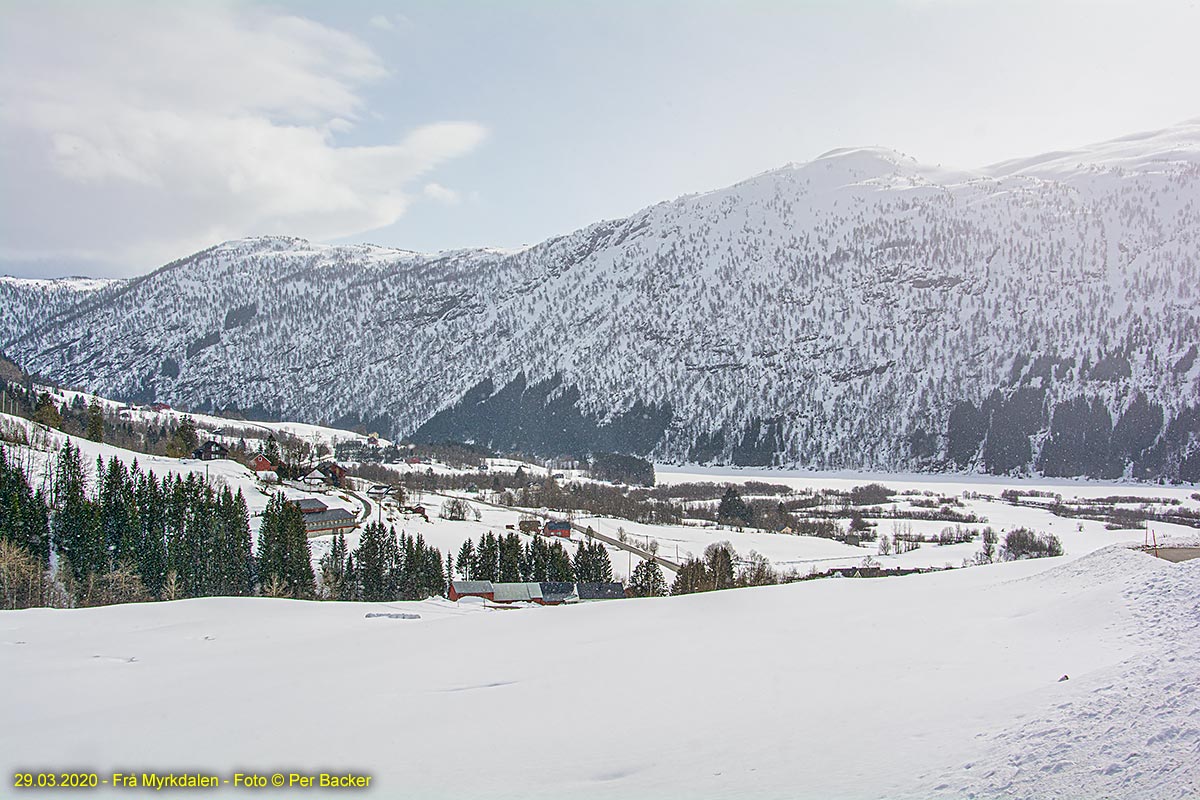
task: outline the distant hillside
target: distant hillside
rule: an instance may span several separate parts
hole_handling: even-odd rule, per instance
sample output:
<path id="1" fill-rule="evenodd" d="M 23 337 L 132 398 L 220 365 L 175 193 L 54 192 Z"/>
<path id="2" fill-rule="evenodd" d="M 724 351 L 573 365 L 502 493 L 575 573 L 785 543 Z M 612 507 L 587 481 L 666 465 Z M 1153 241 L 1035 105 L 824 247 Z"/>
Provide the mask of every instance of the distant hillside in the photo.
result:
<path id="1" fill-rule="evenodd" d="M 41 375 L 131 400 L 156 398 L 199 408 L 234 407 L 318 422 L 353 424 L 425 440 L 458 439 L 548 455 L 612 449 L 670 460 L 751 464 L 798 464 L 822 468 L 1040 470 L 1050 474 L 1200 479 L 1200 123 L 964 173 L 937 169 L 880 148 L 838 150 L 713 192 L 688 196 L 518 251 L 470 250 L 425 254 L 367 246 L 324 246 L 286 237 L 229 241 L 130 282 L 78 294 L 4 283 L 5 349 Z"/>

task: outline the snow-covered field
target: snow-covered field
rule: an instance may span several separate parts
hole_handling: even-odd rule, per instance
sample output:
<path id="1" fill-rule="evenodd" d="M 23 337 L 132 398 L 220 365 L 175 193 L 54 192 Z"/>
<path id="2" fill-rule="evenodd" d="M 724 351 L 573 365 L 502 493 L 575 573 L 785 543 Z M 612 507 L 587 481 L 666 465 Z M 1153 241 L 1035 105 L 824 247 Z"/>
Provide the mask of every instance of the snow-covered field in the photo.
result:
<path id="1" fill-rule="evenodd" d="M 656 480 L 661 485 L 697 482 L 741 483 L 757 481 L 803 489 L 834 489 L 844 491 L 870 483 L 879 483 L 897 491 L 917 491 L 961 498 L 963 506 L 955 510 L 973 513 L 988 521 L 962 525 L 977 529 L 987 525 L 1001 532 L 1020 526 L 1058 536 L 1068 557 L 1077 557 L 1114 543 L 1144 541 L 1146 531 L 1129 529 L 1108 530 L 1103 522 L 1061 518 L 1042 508 L 1012 505 L 998 499 L 1005 489 L 1060 492 L 1065 500 L 1117 496 L 1178 499 L 1181 508 L 1200 509 L 1196 485 L 1164 486 L 1143 483 L 1060 480 L 1038 478 L 1024 479 L 982 475 L 953 475 L 854 473 L 695 467 L 684 468 L 656 465 Z M 641 525 L 620 520 L 583 519 L 579 521 L 609 534 L 621 526 L 639 542 L 657 538 L 660 554 L 669 558 L 699 556 L 709 543 L 729 540 L 741 556 L 755 549 L 779 567 L 804 571 L 854 565 L 869 555 L 885 567 L 932 567 L 959 566 L 980 550 L 980 541 L 940 546 L 929 542 L 905 554 L 880 556 L 875 542 L 852 547 L 829 539 L 712 527 Z M 880 535 L 893 536 L 896 523 L 909 527 L 912 533 L 933 536 L 955 524 L 942 521 L 869 519 Z M 1197 530 L 1180 525 L 1153 522 L 1149 524 L 1159 542 L 1195 539 Z"/>
<path id="2" fill-rule="evenodd" d="M 497 613 L 441 601 L 371 605 L 251 599 L 209 599 L 71 611 L 37 610 L 0 613 L 0 677 L 10 689 L 0 695 L 0 761 L 7 775 L 18 769 L 159 770 L 197 770 L 229 777 L 235 771 L 361 771 L 374 776 L 370 794 L 377 797 L 488 797 L 1053 798 L 1188 798 L 1200 791 L 1200 561 L 1172 564 L 1116 546 L 1074 560 L 1053 559 L 882 580 L 824 581 L 678 597 Z M 365 617 L 379 611 L 419 613 L 420 620 Z M 103 786 L 93 796 L 123 795 Z"/>
<path id="3" fill-rule="evenodd" d="M 1194 487 L 949 477 L 658 468 L 659 482 L 764 480 L 804 488 L 848 489 L 874 480 L 895 489 L 955 495 L 998 530 L 1024 525 L 1061 536 L 1067 556 L 878 580 L 828 580 L 696 595 L 502 612 L 442 600 L 380 604 L 309 603 L 255 598 L 216 598 L 93 609 L 0 612 L 0 679 L 10 690 L 0 694 L 0 765 L 6 770 L 164 771 L 355 772 L 371 774 L 373 796 L 430 798 L 485 794 L 493 797 L 1086 798 L 1186 798 L 1200 789 L 1200 560 L 1172 564 L 1112 543 L 1140 542 L 1145 533 L 1055 517 L 1048 510 L 993 501 L 1005 488 L 1052 489 L 1069 498 L 1119 494 L 1174 499 L 1195 508 Z M 712 541 L 730 540 L 742 555 L 756 549 L 783 569 L 823 569 L 875 558 L 886 566 L 956 566 L 980 545 L 931 545 L 898 557 L 821 538 L 688 525 L 657 526 L 582 516 L 575 521 L 614 535 L 622 528 L 635 544 L 653 538 L 667 558 L 696 556 Z M 479 520 L 440 520 L 441 494 L 424 493 L 429 522 L 372 504 L 373 516 L 454 553 L 463 540 L 516 523 L 522 512 L 473 501 Z M 81 440 L 85 463 L 115 455 L 156 472 L 201 472 L 244 491 L 254 512 L 267 501 L 247 469 L 230 461 L 201 462 L 140 455 Z M 1159 540 L 1196 540 L 1195 530 L 1156 524 Z M 36 480 L 47 459 L 43 452 L 15 449 Z M 637 558 L 612 550 L 614 573 L 623 579 Z M 912 522 L 914 532 L 937 533 L 946 523 Z M 315 560 L 329 547 L 325 537 L 311 540 Z M 101 784 L 94 796 L 127 794 Z M 421 619 L 365 616 L 398 611 Z"/>

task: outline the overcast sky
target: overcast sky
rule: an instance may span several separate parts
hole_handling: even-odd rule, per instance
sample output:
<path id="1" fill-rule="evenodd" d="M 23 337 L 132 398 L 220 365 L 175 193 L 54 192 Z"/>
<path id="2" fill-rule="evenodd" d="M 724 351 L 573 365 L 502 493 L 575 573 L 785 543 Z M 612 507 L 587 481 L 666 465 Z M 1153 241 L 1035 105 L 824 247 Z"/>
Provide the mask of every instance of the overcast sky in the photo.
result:
<path id="1" fill-rule="evenodd" d="M 281 233 L 330 242 L 364 241 L 419 250 L 527 244 L 686 193 L 716 188 L 788 162 L 809 160 L 834 147 L 883 144 L 930 163 L 970 167 L 1171 125 L 1200 115 L 1200 4 L 1197 0 L 1079 1 L 890 0 L 886 2 L 705 2 L 682 0 L 500 2 L 186 2 L 0 0 L 0 275 L 134 275 L 228 238 Z"/>

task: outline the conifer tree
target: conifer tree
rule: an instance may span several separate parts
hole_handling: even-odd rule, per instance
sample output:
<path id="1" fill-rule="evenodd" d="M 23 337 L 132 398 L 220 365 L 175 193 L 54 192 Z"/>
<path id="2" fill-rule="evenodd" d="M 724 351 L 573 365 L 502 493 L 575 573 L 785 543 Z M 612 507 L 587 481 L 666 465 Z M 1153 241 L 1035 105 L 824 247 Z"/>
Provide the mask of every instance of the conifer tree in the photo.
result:
<path id="1" fill-rule="evenodd" d="M 472 580 L 476 579 L 475 555 L 475 549 L 472 542 L 469 540 L 464 541 L 459 551 L 456 563 L 459 572 L 464 580 Z"/>
<path id="2" fill-rule="evenodd" d="M 745 502 L 735 487 L 731 485 L 727 489 L 718 506 L 718 520 L 724 524 L 743 526 L 752 524 L 753 516 L 750 508 Z"/>
<path id="3" fill-rule="evenodd" d="M 499 573 L 499 544 L 494 534 L 490 530 L 482 535 L 475 556 L 475 579 L 479 580 L 497 582 Z"/>
<path id="4" fill-rule="evenodd" d="M 560 542 L 556 542 L 549 549 L 546 571 L 544 580 L 560 582 L 574 582 L 576 578 L 570 557 Z"/>
<path id="5" fill-rule="evenodd" d="M 660 567 L 655 561 L 644 561 L 635 568 L 631 577 L 629 587 L 635 596 L 642 597 L 650 597 L 666 595 L 667 586 Z"/>
<path id="6" fill-rule="evenodd" d="M 261 452 L 271 463 L 272 465 L 279 466 L 281 461 L 280 451 L 277 440 L 273 435 L 269 435 L 263 444 Z"/>
<path id="7" fill-rule="evenodd" d="M 90 574 L 103 574 L 109 570 L 108 556 L 93 503 L 88 498 L 80 451 L 68 439 L 59 452 L 55 472 L 55 511 L 52 522 L 52 540 L 56 551 L 61 555 L 76 586 L 81 586 Z"/>
<path id="8" fill-rule="evenodd" d="M 380 521 L 373 521 L 365 527 L 360 537 L 359 545 L 354 552 L 353 561 L 355 568 L 355 575 L 361 599 L 365 601 L 385 601 L 397 599 L 395 595 L 395 574 L 399 550 L 396 543 L 394 530 L 388 530 Z"/>
<path id="9" fill-rule="evenodd" d="M 682 564 L 671 586 L 671 594 L 676 595 L 708 591 L 713 588 L 712 580 L 705 562 L 699 559 L 692 558 Z"/>
<path id="10" fill-rule="evenodd" d="M 273 495 L 264 512 L 259 534 L 258 563 L 258 579 L 260 586 L 266 586 L 274 581 L 282 584 L 289 597 L 300 599 L 312 597 L 315 587 L 315 578 L 311 563 L 311 554 L 301 513 L 296 504 L 286 501 L 281 492 Z"/>
<path id="11" fill-rule="evenodd" d="M 89 440 L 97 442 L 102 442 L 104 437 L 103 418 L 103 411 L 98 399 L 93 398 L 88 408 L 87 413 L 86 436 Z"/>
<path id="12" fill-rule="evenodd" d="M 246 595 L 251 589 L 251 542 L 248 511 L 241 491 L 235 496 L 229 488 L 225 486 L 217 497 L 213 517 L 214 528 L 212 537 L 213 569 L 210 581 L 210 589 L 213 594 L 228 596 Z"/>
<path id="13" fill-rule="evenodd" d="M 136 560 L 138 573 L 148 593 L 155 598 L 161 598 L 167 575 L 165 497 L 162 487 L 152 473 L 139 473 L 135 490 L 139 524 Z"/>
<path id="14" fill-rule="evenodd" d="M 522 554 L 522 546 L 518 535 L 514 532 L 500 537 L 498 552 L 498 581 L 503 582 L 518 582 L 522 580 L 520 565 Z"/>
<path id="15" fill-rule="evenodd" d="M 47 505 L 43 496 L 32 492 L 22 468 L 15 463 L 9 464 L 4 447 L 0 446 L 0 540 L 6 540 L 25 550 L 43 570 L 48 563 L 50 552 L 50 541 Z"/>
<path id="16" fill-rule="evenodd" d="M 333 535 L 329 551 L 320 560 L 320 570 L 321 582 L 326 598 L 333 600 L 342 600 L 350 599 L 344 595 L 347 593 L 346 578 L 348 554 L 344 534 L 338 532 Z"/>
<path id="17" fill-rule="evenodd" d="M 61 429 L 62 425 L 62 419 L 61 414 L 49 392 L 43 392 L 39 395 L 33 418 L 34 421 L 42 424 L 50 428 Z"/>
<path id="18" fill-rule="evenodd" d="M 112 564 L 133 566 L 136 562 L 140 526 L 133 481 L 123 462 L 114 456 L 101 470 L 98 462 L 98 474 L 100 481 L 98 502 L 99 522 L 106 549 L 111 555 Z"/>
<path id="19" fill-rule="evenodd" d="M 577 581 L 584 583 L 602 583 L 611 582 L 613 578 L 611 562 L 604 544 L 598 541 L 590 541 L 579 545 L 575 554 L 573 566 Z"/>

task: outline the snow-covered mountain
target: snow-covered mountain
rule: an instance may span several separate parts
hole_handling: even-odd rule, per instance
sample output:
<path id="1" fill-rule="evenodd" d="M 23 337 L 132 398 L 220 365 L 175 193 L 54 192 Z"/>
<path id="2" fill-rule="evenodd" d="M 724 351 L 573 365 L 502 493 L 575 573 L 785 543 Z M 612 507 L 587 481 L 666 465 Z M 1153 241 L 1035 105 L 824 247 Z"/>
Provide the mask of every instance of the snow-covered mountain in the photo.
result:
<path id="1" fill-rule="evenodd" d="M 612 449 L 696 461 L 897 469 L 981 468 L 995 472 L 1034 469 L 1057 475 L 1200 477 L 1200 124 L 1199 120 L 1165 130 L 966 172 L 934 168 L 881 148 L 835 150 L 809 163 L 788 165 L 724 189 L 667 202 L 517 251 L 469 250 L 424 254 L 371 246 L 326 246 L 278 236 L 227 242 L 125 283 L 75 295 L 3 283 L 4 350 L 27 368 L 53 380 L 131 399 L 156 398 L 201 408 L 237 408 L 319 422 L 362 423 L 390 434 L 430 439 L 464 439 L 549 453 Z"/>

